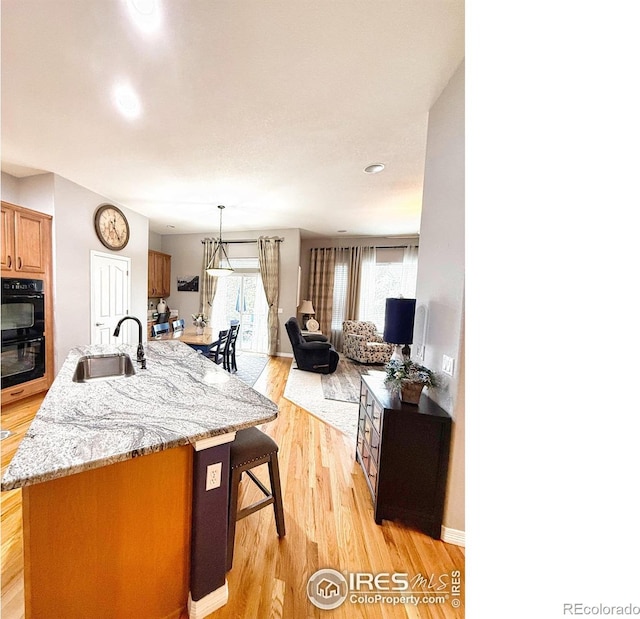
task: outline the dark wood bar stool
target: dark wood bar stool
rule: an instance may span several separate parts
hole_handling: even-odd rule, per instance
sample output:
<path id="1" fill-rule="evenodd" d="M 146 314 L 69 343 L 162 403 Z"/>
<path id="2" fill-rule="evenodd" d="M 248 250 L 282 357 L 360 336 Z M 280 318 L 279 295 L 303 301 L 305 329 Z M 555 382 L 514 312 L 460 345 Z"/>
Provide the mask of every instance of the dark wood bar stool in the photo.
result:
<path id="1" fill-rule="evenodd" d="M 271 437 L 254 427 L 237 431 L 235 440 L 230 445 L 230 489 L 227 552 L 227 571 L 232 569 L 236 525 L 237 521 L 263 508 L 273 504 L 277 532 L 279 537 L 283 537 L 285 533 L 284 513 L 281 492 L 278 462 L 278 445 Z M 238 511 L 238 504 L 239 484 L 242 476 L 245 472 L 266 497 Z M 265 487 L 250 469 L 266 463 L 268 463 L 271 488 L 271 492 Z"/>

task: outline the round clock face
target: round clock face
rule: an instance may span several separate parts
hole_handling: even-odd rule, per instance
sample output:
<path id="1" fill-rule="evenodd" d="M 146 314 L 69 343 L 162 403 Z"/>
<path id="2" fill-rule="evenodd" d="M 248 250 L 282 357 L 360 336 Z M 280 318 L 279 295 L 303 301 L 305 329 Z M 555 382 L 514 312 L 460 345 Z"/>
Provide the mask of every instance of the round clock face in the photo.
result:
<path id="1" fill-rule="evenodd" d="M 319 327 L 319 323 L 313 318 L 312 318 L 308 320 L 306 324 L 307 330 L 314 332 L 314 331 L 318 331 Z"/>
<path id="2" fill-rule="evenodd" d="M 95 214 L 94 222 L 97 235 L 102 244 L 108 248 L 114 250 L 121 250 L 126 246 L 129 240 L 130 233 L 128 221 L 120 209 L 112 205 L 107 204 L 99 207 Z"/>

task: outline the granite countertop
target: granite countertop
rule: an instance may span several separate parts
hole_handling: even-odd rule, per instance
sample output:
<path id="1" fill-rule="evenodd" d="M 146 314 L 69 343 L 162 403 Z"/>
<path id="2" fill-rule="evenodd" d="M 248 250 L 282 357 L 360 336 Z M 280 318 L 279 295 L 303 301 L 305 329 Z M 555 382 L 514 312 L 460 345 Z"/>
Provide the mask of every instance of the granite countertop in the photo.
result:
<path id="1" fill-rule="evenodd" d="M 183 445 L 270 421 L 277 417 L 277 405 L 190 347 L 178 341 L 152 342 L 145 344 L 147 370 L 141 370 L 136 362 L 136 345 L 100 345 L 77 347 L 70 352 L 3 477 L 1 487 L 3 491 L 38 483 Z M 79 357 L 91 354 L 105 354 L 123 352 L 129 354 L 137 371 L 134 376 L 81 383 L 72 382 L 72 377 Z"/>

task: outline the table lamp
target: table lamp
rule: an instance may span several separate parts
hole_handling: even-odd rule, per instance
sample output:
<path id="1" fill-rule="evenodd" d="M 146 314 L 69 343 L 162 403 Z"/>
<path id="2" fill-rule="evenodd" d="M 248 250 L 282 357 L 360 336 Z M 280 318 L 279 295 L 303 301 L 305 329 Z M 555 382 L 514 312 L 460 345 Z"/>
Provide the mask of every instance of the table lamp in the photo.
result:
<path id="1" fill-rule="evenodd" d="M 301 304 L 298 309 L 301 314 L 302 314 L 303 326 L 304 329 L 307 329 L 307 322 L 315 313 L 311 300 L 303 300 Z"/>
<path id="2" fill-rule="evenodd" d="M 410 345 L 413 341 L 413 334 L 415 314 L 416 299 L 396 298 L 387 298 L 385 310 L 385 323 L 383 337 L 384 341 L 397 345 L 392 355 L 391 360 L 397 360 L 401 362 L 411 357 Z"/>

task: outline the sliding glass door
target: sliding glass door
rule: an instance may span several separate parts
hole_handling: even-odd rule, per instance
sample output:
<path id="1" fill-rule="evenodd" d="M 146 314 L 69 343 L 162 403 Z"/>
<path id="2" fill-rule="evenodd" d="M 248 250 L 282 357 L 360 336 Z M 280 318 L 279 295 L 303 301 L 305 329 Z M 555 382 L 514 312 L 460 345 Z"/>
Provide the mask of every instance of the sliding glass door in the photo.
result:
<path id="1" fill-rule="evenodd" d="M 219 279 L 212 311 L 212 328 L 218 331 L 229 327 L 231 320 L 240 320 L 240 328 L 236 348 L 241 351 L 265 353 L 268 351 L 268 335 L 267 320 L 268 308 L 260 274 L 257 270 L 257 259 L 256 266 L 245 264 L 243 269 L 236 269 L 232 275 Z M 233 268 L 237 267 L 232 259 Z"/>

